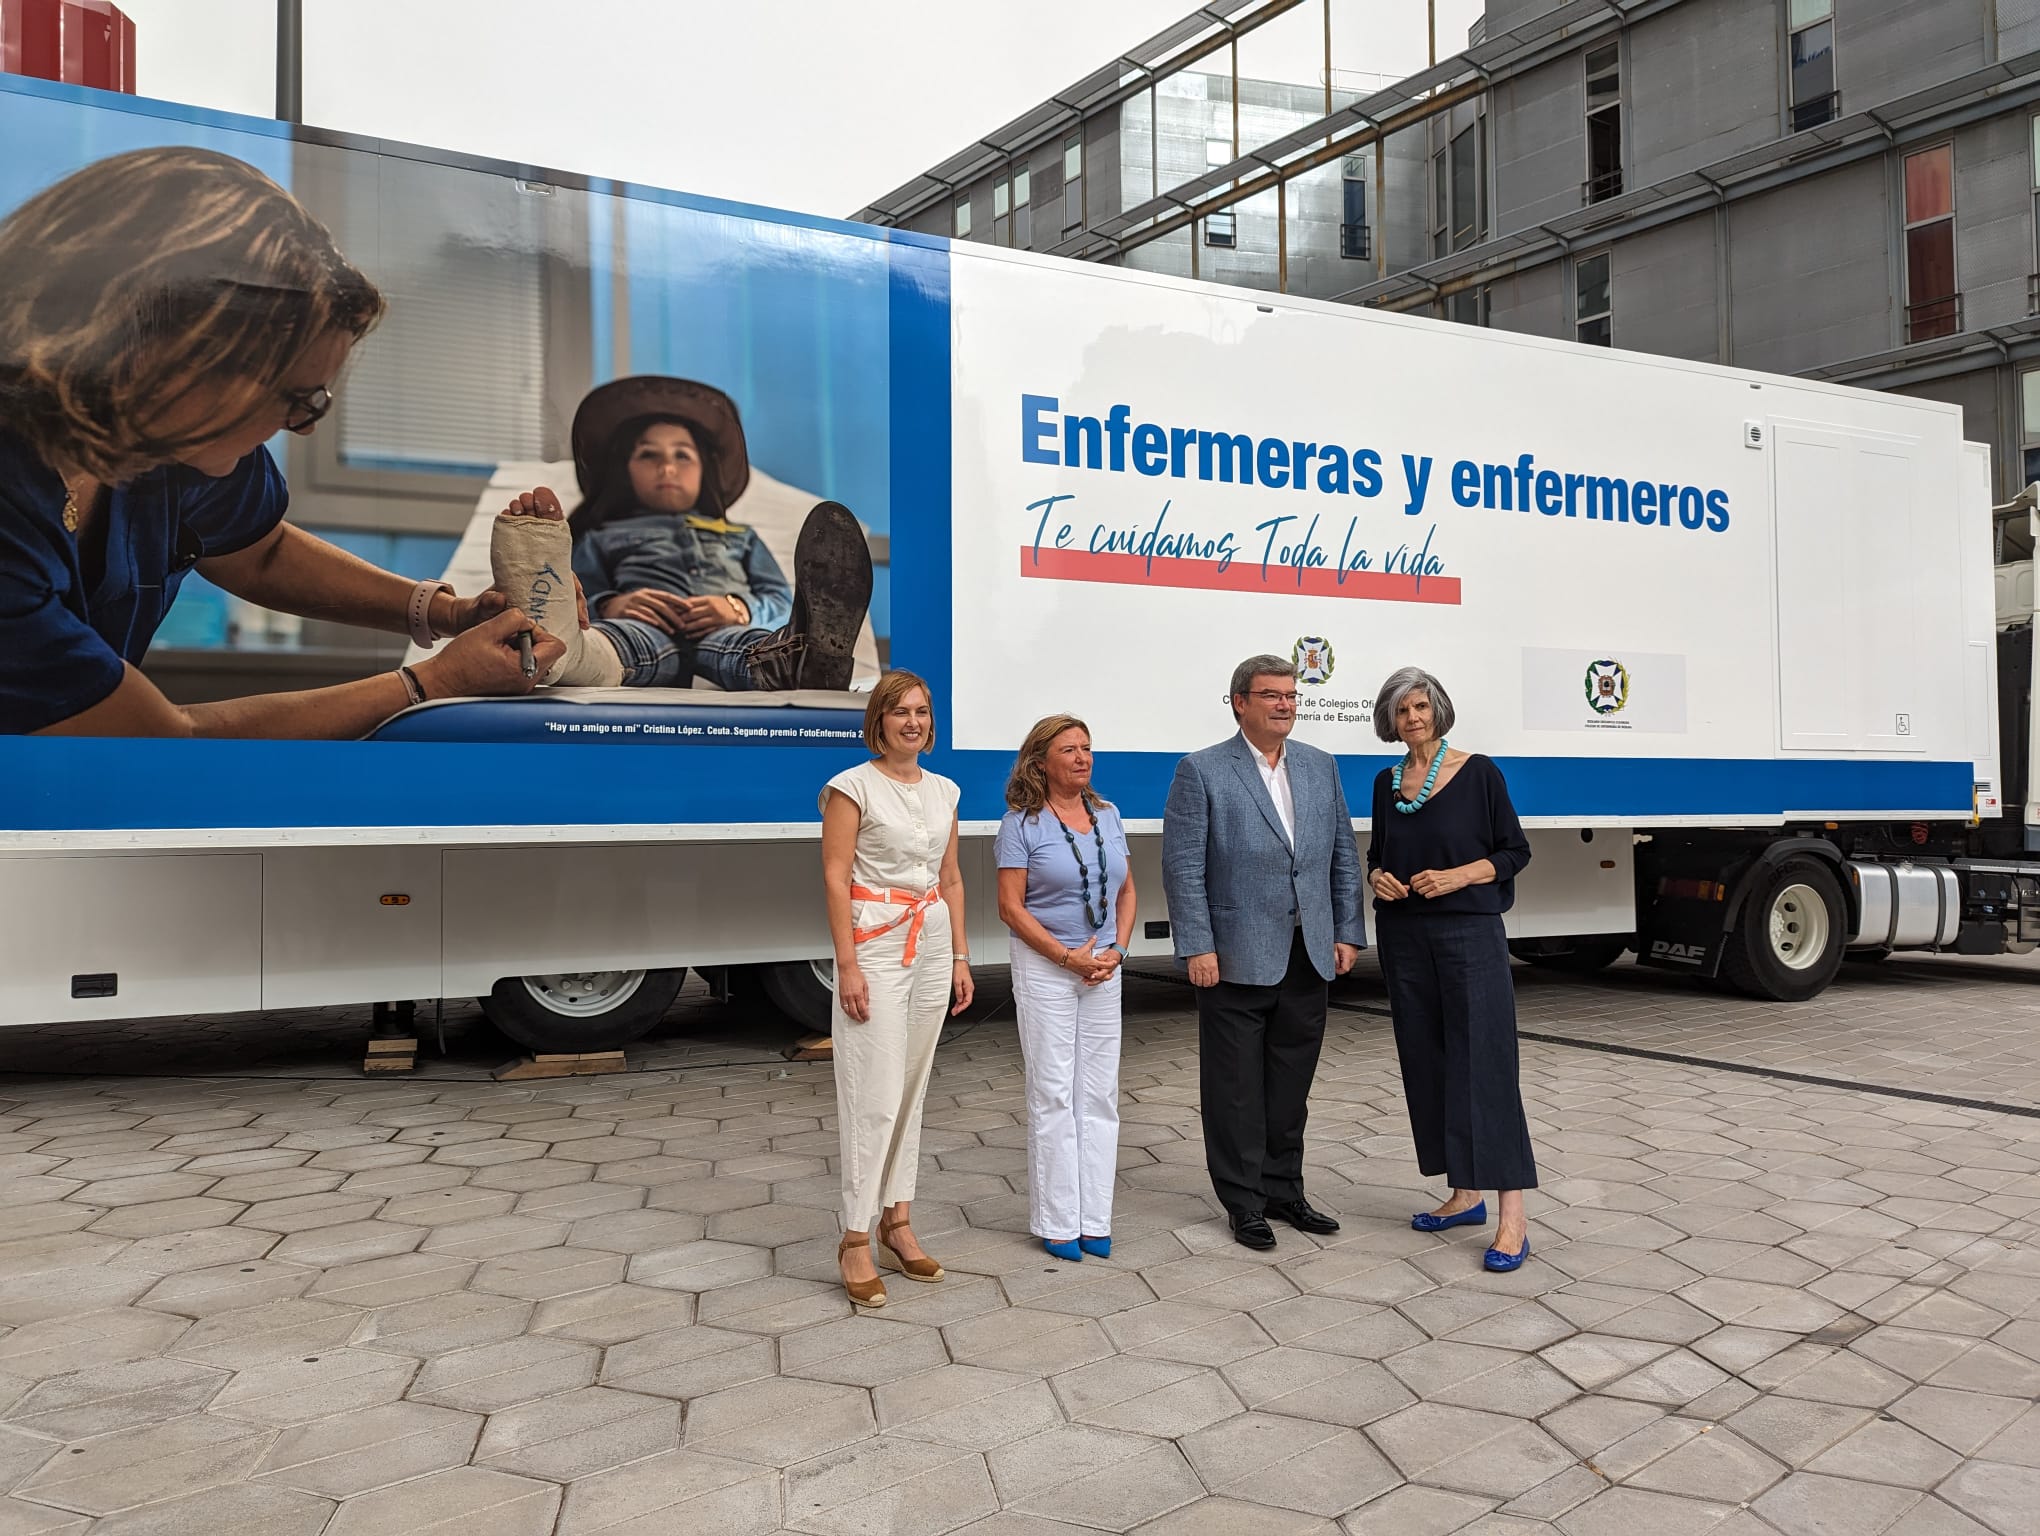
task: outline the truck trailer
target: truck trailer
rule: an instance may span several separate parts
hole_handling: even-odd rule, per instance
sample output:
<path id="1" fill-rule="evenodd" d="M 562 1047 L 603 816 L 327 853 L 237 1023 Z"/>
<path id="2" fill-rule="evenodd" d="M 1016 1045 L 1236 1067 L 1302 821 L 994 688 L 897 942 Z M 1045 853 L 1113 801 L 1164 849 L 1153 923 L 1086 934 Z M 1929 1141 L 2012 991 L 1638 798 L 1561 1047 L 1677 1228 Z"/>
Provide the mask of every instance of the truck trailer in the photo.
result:
<path id="1" fill-rule="evenodd" d="M 972 950 L 1000 956 L 992 843 L 1014 750 L 1036 718 L 1067 710 L 1090 724 L 1100 788 L 1126 820 L 1140 897 L 1135 956 L 1172 953 L 1159 864 L 1163 804 L 1177 757 L 1232 733 L 1226 679 L 1246 655 L 1290 656 L 1300 683 L 1298 737 L 1337 755 L 1353 808 L 1395 754 L 1375 733 L 1373 689 L 1404 664 L 1436 673 L 1458 705 L 1453 743 L 1498 761 L 1534 848 L 1507 925 L 1519 959 L 1584 972 L 1623 956 L 1786 1003 L 1819 994 L 1850 955 L 2026 953 L 2040 937 L 2040 807 L 2031 800 L 2032 563 L 1996 563 L 2034 524 L 2032 493 L 1995 507 L 1989 450 L 1966 442 L 1955 406 L 962 243 L 0 76 L 0 214 L 111 152 L 174 143 L 240 157 L 289 188 L 390 298 L 316 436 L 277 443 L 297 522 L 337 541 L 370 539 L 391 568 L 474 592 L 487 583 L 489 528 L 508 498 L 540 484 L 577 499 L 567 426 L 586 392 L 619 377 L 685 378 L 726 393 L 743 416 L 752 477 L 725 516 L 789 560 L 801 515 L 823 498 L 848 506 L 864 525 L 878 576 L 850 685 L 836 690 L 568 689 L 417 704 L 359 740 L 110 739 L 0 734 L 0 1023 L 150 1017 L 475 997 L 504 1031 L 537 1050 L 612 1049 L 656 1025 L 690 969 L 827 1029 L 831 954 L 819 877 L 819 787 L 861 757 L 862 703 L 885 665 L 928 679 L 939 726 L 928 766 L 957 780 Z M 215 594 L 192 580 L 141 667 L 195 699 L 236 670 L 296 675 L 324 654 L 287 620 L 238 611 L 230 646 L 193 639 Z M 363 672 L 402 660 L 390 649 L 347 653 Z"/>

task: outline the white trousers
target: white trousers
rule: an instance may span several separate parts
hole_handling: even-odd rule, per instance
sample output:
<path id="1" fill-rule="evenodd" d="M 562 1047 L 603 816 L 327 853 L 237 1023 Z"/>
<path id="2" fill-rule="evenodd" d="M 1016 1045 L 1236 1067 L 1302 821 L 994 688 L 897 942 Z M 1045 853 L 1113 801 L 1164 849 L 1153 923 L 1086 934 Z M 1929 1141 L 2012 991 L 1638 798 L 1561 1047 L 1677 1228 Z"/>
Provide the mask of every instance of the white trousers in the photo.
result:
<path id="1" fill-rule="evenodd" d="M 870 990 L 869 1020 L 851 1022 L 837 1001 L 832 1006 L 832 1049 L 841 1153 L 842 1217 L 845 1231 L 871 1231 L 881 1209 L 914 1197 L 918 1167 L 922 1109 L 937 1044 L 952 995 L 952 943 L 947 908 L 939 902 L 929 911 L 912 966 L 902 965 L 907 929 L 905 925 L 859 946 L 858 960 Z"/>
<path id="2" fill-rule="evenodd" d="M 1035 1235 L 1055 1242 L 1110 1235 L 1119 1128 L 1118 1083 L 1121 1042 L 1121 976 L 1117 973 L 1096 987 L 1086 987 L 1076 975 L 1041 956 L 1016 938 L 1011 943 L 1012 982 L 1025 1067 L 1030 1185 L 1030 1226 Z"/>

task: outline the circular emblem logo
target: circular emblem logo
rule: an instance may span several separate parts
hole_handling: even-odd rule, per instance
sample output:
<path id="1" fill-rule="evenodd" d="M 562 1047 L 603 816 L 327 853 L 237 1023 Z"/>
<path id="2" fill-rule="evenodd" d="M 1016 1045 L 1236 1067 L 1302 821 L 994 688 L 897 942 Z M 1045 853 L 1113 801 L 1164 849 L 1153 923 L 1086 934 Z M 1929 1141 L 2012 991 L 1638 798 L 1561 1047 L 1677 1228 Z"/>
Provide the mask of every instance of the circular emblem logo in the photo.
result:
<path id="1" fill-rule="evenodd" d="M 1322 685 L 1330 679 L 1334 669 L 1334 655 L 1332 645 L 1322 637 L 1307 636 L 1298 638 L 1292 650 L 1292 659 L 1297 679 L 1303 685 Z"/>
<path id="2" fill-rule="evenodd" d="M 1590 664 L 1585 676 L 1585 692 L 1587 703 L 1597 714 L 1608 715 L 1624 710 L 1628 700 L 1630 681 L 1626 668 L 1616 660 L 1600 660 Z"/>

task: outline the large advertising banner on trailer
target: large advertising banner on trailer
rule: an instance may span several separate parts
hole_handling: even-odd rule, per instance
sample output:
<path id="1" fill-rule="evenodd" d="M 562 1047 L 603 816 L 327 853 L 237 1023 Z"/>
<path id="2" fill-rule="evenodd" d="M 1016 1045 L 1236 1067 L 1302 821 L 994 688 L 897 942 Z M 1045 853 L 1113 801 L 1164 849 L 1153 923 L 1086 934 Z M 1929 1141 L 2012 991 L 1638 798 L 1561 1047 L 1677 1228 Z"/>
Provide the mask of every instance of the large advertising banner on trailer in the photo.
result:
<path id="1" fill-rule="evenodd" d="M 956 271 L 956 668 L 978 684 L 957 699 L 957 733 L 966 747 L 1009 743 L 1033 719 L 1096 687 L 1126 707 L 1113 710 L 1112 746 L 1179 753 L 1223 733 L 1227 676 L 1240 658 L 1266 652 L 1294 660 L 1301 690 L 1299 737 L 1338 753 L 1379 753 L 1371 711 L 1377 683 L 1405 664 L 1435 672 L 1453 693 L 1468 740 L 1491 752 L 1535 754 L 1767 755 L 1773 748 L 1766 572 L 1771 534 L 1766 458 L 1731 452 L 1741 421 L 1721 418 L 1719 381 L 1665 367 L 1642 395 L 1633 376 L 1485 332 L 1345 314 L 1280 312 L 1254 298 L 1000 261 L 971 261 Z"/>

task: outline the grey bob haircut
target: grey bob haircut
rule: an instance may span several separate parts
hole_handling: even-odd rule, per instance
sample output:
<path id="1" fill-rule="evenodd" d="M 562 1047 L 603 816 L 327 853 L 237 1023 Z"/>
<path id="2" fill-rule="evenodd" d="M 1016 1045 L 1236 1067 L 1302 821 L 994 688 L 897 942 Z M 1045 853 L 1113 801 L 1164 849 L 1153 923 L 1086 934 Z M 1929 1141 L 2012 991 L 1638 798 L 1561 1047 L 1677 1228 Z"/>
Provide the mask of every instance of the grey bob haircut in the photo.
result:
<path id="1" fill-rule="evenodd" d="M 1431 703 L 1435 733 L 1441 737 L 1447 736 L 1456 722 L 1456 713 L 1450 696 L 1435 676 L 1417 667 L 1404 667 L 1391 674 L 1377 690 L 1373 708 L 1373 724 L 1378 738 L 1386 744 L 1400 741 L 1396 726 L 1397 713 L 1404 699 L 1412 693 L 1424 693 Z"/>
<path id="2" fill-rule="evenodd" d="M 1231 677 L 1228 698 L 1229 703 L 1250 693 L 1255 678 L 1267 676 L 1281 676 L 1294 679 L 1296 675 L 1295 664 L 1290 658 L 1265 653 L 1245 659 L 1235 667 Z"/>

